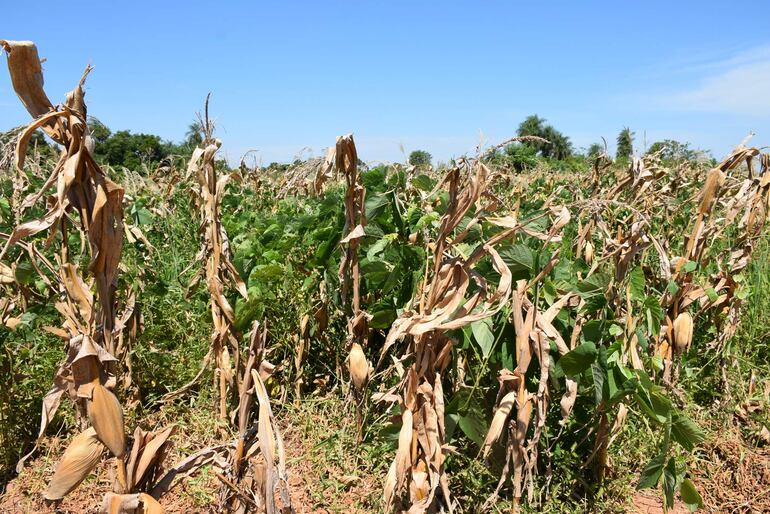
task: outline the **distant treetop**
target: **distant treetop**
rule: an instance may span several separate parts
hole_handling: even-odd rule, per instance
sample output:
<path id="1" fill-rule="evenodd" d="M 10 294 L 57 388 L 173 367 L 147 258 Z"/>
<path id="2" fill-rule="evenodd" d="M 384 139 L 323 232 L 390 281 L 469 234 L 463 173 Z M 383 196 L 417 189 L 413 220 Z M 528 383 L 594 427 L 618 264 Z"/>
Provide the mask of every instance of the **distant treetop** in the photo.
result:
<path id="1" fill-rule="evenodd" d="M 431 164 L 432 158 L 431 154 L 426 151 L 422 150 L 414 150 L 409 156 L 408 160 L 410 165 L 417 166 L 430 166 Z"/>

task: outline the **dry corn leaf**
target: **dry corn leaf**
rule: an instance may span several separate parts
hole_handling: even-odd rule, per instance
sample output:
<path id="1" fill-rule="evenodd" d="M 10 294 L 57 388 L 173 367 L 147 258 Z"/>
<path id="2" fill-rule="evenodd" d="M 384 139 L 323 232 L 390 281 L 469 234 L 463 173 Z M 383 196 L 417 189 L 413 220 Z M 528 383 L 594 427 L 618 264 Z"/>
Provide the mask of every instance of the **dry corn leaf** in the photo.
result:
<path id="1" fill-rule="evenodd" d="M 150 468 L 156 464 L 165 450 L 164 447 L 175 430 L 175 427 L 170 427 L 154 435 L 141 449 L 141 455 L 137 462 L 135 470 L 131 478 L 134 485 L 140 484 Z"/>

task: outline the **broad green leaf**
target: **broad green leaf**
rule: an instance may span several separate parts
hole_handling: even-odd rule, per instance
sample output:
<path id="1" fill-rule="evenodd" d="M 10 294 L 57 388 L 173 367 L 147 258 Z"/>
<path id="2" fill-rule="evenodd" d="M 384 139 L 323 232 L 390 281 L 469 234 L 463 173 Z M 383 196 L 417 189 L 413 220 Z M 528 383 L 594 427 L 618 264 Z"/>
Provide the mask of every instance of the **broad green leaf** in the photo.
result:
<path id="1" fill-rule="evenodd" d="M 426 175 L 422 174 L 412 178 L 412 185 L 416 188 L 423 191 L 430 192 L 433 188 L 435 184 L 435 181 Z"/>
<path id="2" fill-rule="evenodd" d="M 628 283 L 632 299 L 643 300 L 645 295 L 645 276 L 641 267 L 637 266 L 628 274 Z"/>
<path id="3" fill-rule="evenodd" d="M 697 263 L 692 261 L 688 261 L 688 262 L 684 264 L 683 268 L 684 272 L 689 273 L 695 271 L 697 267 Z"/>
<path id="4" fill-rule="evenodd" d="M 459 416 L 458 425 L 465 435 L 471 440 L 477 444 L 482 444 L 486 434 L 487 428 L 484 420 L 474 412 L 470 412 L 466 415 Z"/>
<path id="5" fill-rule="evenodd" d="M 698 509 L 703 507 L 703 500 L 691 480 L 687 479 L 684 479 L 681 484 L 680 489 L 680 493 L 682 501 L 687 507 L 690 512 L 694 512 Z"/>
<path id="6" fill-rule="evenodd" d="M 657 298 L 649 295 L 644 302 L 644 307 L 646 315 L 648 328 L 648 333 L 652 335 L 657 335 L 660 331 L 661 323 L 664 317 L 664 312 Z"/>
<path id="7" fill-rule="evenodd" d="M 672 438 L 688 451 L 692 451 L 696 446 L 705 440 L 705 435 L 702 429 L 694 422 L 685 415 L 677 410 L 672 413 Z"/>
<path id="8" fill-rule="evenodd" d="M 591 367 L 594 384 L 595 400 L 597 406 L 601 403 L 605 396 L 606 371 L 599 363 L 595 362 L 591 364 Z"/>
<path id="9" fill-rule="evenodd" d="M 601 320 L 590 320 L 583 325 L 581 333 L 585 340 L 590 342 L 599 343 L 602 339 L 602 329 L 604 322 Z"/>
<path id="10" fill-rule="evenodd" d="M 561 357 L 558 362 L 566 375 L 573 376 L 579 375 L 589 367 L 595 360 L 598 354 L 597 349 L 594 343 L 589 341 L 578 346 L 573 350 Z"/>
<path id="11" fill-rule="evenodd" d="M 524 244 L 515 244 L 504 248 L 500 251 L 500 255 L 504 262 L 508 265 L 512 272 L 515 272 L 525 270 L 530 271 L 534 268 L 535 256 L 533 250 Z"/>
<path id="12" fill-rule="evenodd" d="M 664 451 L 651 460 L 644 469 L 641 474 L 640 479 L 637 485 L 637 489 L 654 488 L 657 484 L 663 471 L 666 457 L 666 452 Z"/>
<path id="13" fill-rule="evenodd" d="M 494 346 L 494 335 L 492 331 L 492 318 L 486 318 L 472 323 L 471 328 L 474 338 L 481 350 L 483 358 L 486 359 Z"/>
<path id="14" fill-rule="evenodd" d="M 37 274 L 32 265 L 29 261 L 21 261 L 16 265 L 15 272 L 15 278 L 20 284 L 29 285 L 35 282 Z"/>
<path id="15" fill-rule="evenodd" d="M 378 240 L 368 248 L 366 256 L 368 260 L 374 260 L 378 254 L 380 254 L 397 236 L 397 234 L 388 234 Z"/>
<path id="16" fill-rule="evenodd" d="M 451 441 L 460 418 L 460 415 L 456 412 L 447 412 L 445 415 L 445 420 L 446 440 Z"/>
<path id="17" fill-rule="evenodd" d="M 395 310 L 389 309 L 379 310 L 372 313 L 372 318 L 369 323 L 369 328 L 377 328 L 381 329 L 390 327 L 397 317 Z"/>
<path id="18" fill-rule="evenodd" d="M 603 295 L 607 289 L 611 281 L 610 274 L 600 272 L 599 273 L 595 273 L 578 284 L 577 289 L 580 294 L 583 298 L 588 298 L 599 295 Z"/>

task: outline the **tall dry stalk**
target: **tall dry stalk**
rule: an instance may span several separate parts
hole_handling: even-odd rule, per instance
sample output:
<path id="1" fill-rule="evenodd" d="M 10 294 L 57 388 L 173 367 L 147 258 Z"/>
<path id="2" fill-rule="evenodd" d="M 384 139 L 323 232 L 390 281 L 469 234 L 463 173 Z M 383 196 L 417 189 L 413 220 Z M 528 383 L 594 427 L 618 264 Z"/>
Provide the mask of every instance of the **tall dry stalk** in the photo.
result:
<path id="1" fill-rule="evenodd" d="M 478 244 L 468 257 L 464 257 L 453 248 L 467 236 L 468 229 L 454 236 L 455 231 L 471 208 L 476 208 L 469 226 L 477 225 L 485 209 L 479 202 L 486 187 L 489 171 L 482 162 L 465 162 L 448 172 L 443 182 L 448 188 L 449 204 L 442 218 L 438 239 L 432 245 L 432 271 L 427 273 L 421 294 L 414 299 L 412 308 L 407 310 L 394 323 L 386 339 L 380 359 L 381 364 L 388 349 L 404 336 L 410 341 L 407 355 L 413 355 L 413 362 L 396 388 L 384 397 L 397 398 L 402 410 L 398 449 L 388 473 L 384 487 L 386 510 L 403 509 L 412 512 L 433 512 L 440 508 L 452 509 L 448 481 L 444 466 L 447 449 L 445 443 L 443 375 L 451 361 L 453 341 L 445 333 L 495 314 L 507 303 L 511 290 L 512 274 L 493 247 L 514 232 L 506 229 L 489 239 Z M 484 255 L 491 258 L 493 268 L 501 277 L 496 289 L 490 290 L 486 281 L 474 268 Z"/>
<path id="2" fill-rule="evenodd" d="M 62 396 L 66 391 L 86 415 L 100 444 L 104 444 L 116 457 L 119 491 L 127 488 L 124 458 L 126 448 L 121 406 L 112 390 L 115 384 L 114 378 L 116 314 L 115 288 L 122 245 L 122 205 L 123 189 L 108 178 L 92 157 L 92 143 L 88 137 L 87 116 L 83 86 L 91 67 L 87 67 L 78 85 L 66 97 L 65 104 L 53 106 L 43 88 L 43 77 L 36 46 L 30 42 L 0 41 L 8 56 L 8 64 L 14 88 L 22 102 L 35 120 L 21 134 L 16 146 L 16 168 L 23 169 L 28 143 L 33 133 L 40 128 L 64 148 L 54 169 L 41 189 L 24 200 L 21 208 L 26 209 L 38 202 L 55 183 L 57 192 L 49 198 L 47 211 L 41 218 L 18 225 L 8 239 L 0 255 L 1 260 L 11 247 L 22 239 L 49 229 L 48 241 L 53 242 L 58 231 L 61 235 L 58 259 L 58 279 L 62 287 L 63 299 L 55 305 L 65 319 L 63 328 L 52 330 L 68 342 L 68 356 L 57 372 L 53 386 L 44 399 L 39 439 L 58 408 Z M 70 229 L 68 213 L 78 212 L 81 239 L 88 241 L 89 277 L 82 277 L 70 254 L 68 233 Z M 69 491 L 70 477 L 57 473 L 49 488 L 47 498 L 58 499 Z M 74 448 L 60 465 L 66 468 L 69 464 L 66 458 L 79 455 L 77 448 L 83 443 L 96 450 L 92 439 L 85 437 L 73 441 Z M 96 296 L 90 289 L 95 282 Z M 19 460 L 20 467 L 28 455 Z M 92 458 L 86 463 L 95 465 Z M 89 471 L 89 466 L 78 471 Z"/>
<path id="3" fill-rule="evenodd" d="M 199 380 L 213 358 L 215 365 L 215 389 L 217 393 L 217 410 L 219 418 L 224 421 L 227 417 L 227 405 L 228 387 L 232 386 L 234 377 L 230 351 L 233 350 L 235 369 L 240 365 L 239 336 L 234 327 L 234 311 L 225 295 L 225 287 L 230 286 L 246 299 L 247 295 L 246 286 L 233 265 L 229 241 L 221 220 L 220 208 L 226 187 L 230 180 L 238 176 L 231 173 L 221 173 L 217 170 L 216 155 L 222 141 L 213 138 L 213 125 L 209 119 L 207 96 L 202 124 L 204 131 L 204 140 L 194 151 L 188 166 L 187 175 L 196 178 L 197 186 L 193 191 L 196 205 L 200 212 L 202 233 L 202 248 L 195 261 L 204 263 L 204 273 L 210 296 L 210 306 L 213 323 L 210 347 L 200 371 L 193 380 L 178 390 L 165 395 L 165 399 L 169 400 L 184 394 Z M 190 285 L 199 281 L 200 274 L 196 274 Z"/>
<path id="4" fill-rule="evenodd" d="M 337 137 L 334 155 L 336 169 L 344 175 L 346 184 L 345 201 L 345 222 L 341 243 L 343 250 L 339 271 L 341 301 L 347 317 L 347 334 L 346 349 L 348 353 L 347 364 L 351 375 L 356 406 L 356 413 L 359 430 L 358 439 L 362 435 L 364 393 L 369 373 L 369 365 L 364 352 L 368 339 L 368 314 L 361 309 L 360 300 L 360 272 L 358 252 L 360 240 L 365 234 L 366 219 L 365 214 L 365 189 L 361 182 L 358 170 L 358 157 L 352 134 Z"/>

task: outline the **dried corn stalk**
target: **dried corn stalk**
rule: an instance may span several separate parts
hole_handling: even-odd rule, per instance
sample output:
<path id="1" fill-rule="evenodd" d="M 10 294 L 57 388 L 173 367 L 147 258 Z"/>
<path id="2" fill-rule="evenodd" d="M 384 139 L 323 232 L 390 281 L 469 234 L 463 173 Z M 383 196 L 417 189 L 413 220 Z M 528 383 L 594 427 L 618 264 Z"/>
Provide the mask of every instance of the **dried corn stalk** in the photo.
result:
<path id="1" fill-rule="evenodd" d="M 358 158 L 352 134 L 337 138 L 334 156 L 336 169 L 344 174 L 347 187 L 345 195 L 345 222 L 342 241 L 343 251 L 339 272 L 341 301 L 348 317 L 347 327 L 348 331 L 346 346 L 349 353 L 347 361 L 354 387 L 353 391 L 356 401 L 356 410 L 360 439 L 363 420 L 362 408 L 365 397 L 363 393 L 367 380 L 369 368 L 363 349 L 367 346 L 369 316 L 360 308 L 360 273 L 358 251 L 360 240 L 365 234 L 365 189 L 361 182 L 357 166 Z"/>
<path id="2" fill-rule="evenodd" d="M 48 203 L 49 208 L 42 218 L 20 224 L 9 237 L 0 255 L 1 260 L 12 245 L 29 236 L 51 228 L 48 239 L 52 241 L 58 229 L 62 235 L 58 265 L 58 276 L 65 298 L 55 306 L 65 319 L 63 328 L 55 331 L 68 342 L 68 357 L 58 370 L 53 389 L 44 398 L 40 437 L 57 408 L 62 394 L 66 391 L 83 406 L 99 440 L 103 442 L 117 458 L 118 480 L 122 489 L 126 488 L 124 463 L 125 443 L 121 406 L 111 390 L 115 383 L 111 365 L 115 358 L 114 332 L 116 327 L 115 304 L 115 287 L 122 245 L 122 207 L 123 189 L 109 179 L 91 156 L 93 144 L 88 137 L 83 85 L 90 70 L 89 66 L 74 90 L 68 93 L 64 104 L 53 107 L 43 89 L 43 78 L 36 47 L 32 42 L 0 41 L 8 56 L 8 64 L 14 88 L 26 108 L 35 119 L 20 136 L 16 150 L 16 166 L 20 171 L 23 167 L 28 143 L 35 130 L 41 128 L 55 141 L 64 147 L 62 155 L 41 190 L 25 199 L 23 208 L 33 206 L 56 183 L 56 191 Z M 90 279 L 84 279 L 71 261 L 68 245 L 68 212 L 79 213 L 81 236 L 88 241 Z M 95 282 L 96 296 L 90 290 Z"/>
<path id="3" fill-rule="evenodd" d="M 227 184 L 236 174 L 218 174 L 215 156 L 222 142 L 212 136 L 213 126 L 208 117 L 208 97 L 203 122 L 205 136 L 201 146 L 195 149 L 188 165 L 188 175 L 196 178 L 198 187 L 193 190 L 195 201 L 201 216 L 201 228 L 203 233 L 202 248 L 196 259 L 204 263 L 206 281 L 211 298 L 210 305 L 213 323 L 211 346 L 200 371 L 194 379 L 180 389 L 166 395 L 165 399 L 170 400 L 186 392 L 198 381 L 213 358 L 215 365 L 215 388 L 218 392 L 217 405 L 218 417 L 223 420 L 227 418 L 227 389 L 234 381 L 230 352 L 233 351 L 236 370 L 239 365 L 239 337 L 234 328 L 234 311 L 225 295 L 225 287 L 230 286 L 246 299 L 247 295 L 245 284 L 234 267 L 228 238 L 221 221 L 220 208 Z M 199 280 L 197 275 L 192 282 Z"/>
<path id="4" fill-rule="evenodd" d="M 472 207 L 476 206 L 472 223 L 477 222 L 483 211 L 478 203 L 487 183 L 488 168 L 479 161 L 449 170 L 444 182 L 449 188 L 449 205 L 442 219 L 439 237 L 433 246 L 433 270 L 431 280 L 420 296 L 414 300 L 414 310 L 407 310 L 394 323 L 388 335 L 380 359 L 381 363 L 389 347 L 406 335 L 410 341 L 408 353 L 414 355 L 414 362 L 406 372 L 397 389 L 402 411 L 402 424 L 397 452 L 386 479 L 384 490 L 386 509 L 407 509 L 411 512 L 426 512 L 444 508 L 452 510 L 447 477 L 444 467 L 445 454 L 444 399 L 441 376 L 451 361 L 452 340 L 444 333 L 493 315 L 507 303 L 511 288 L 511 273 L 492 245 L 513 234 L 509 229 L 478 245 L 469 257 L 453 256 L 453 245 L 462 235 L 453 238 L 454 231 Z M 485 279 L 473 269 L 476 264 L 484 255 L 490 255 L 494 270 L 501 276 L 497 288 L 490 290 Z M 470 290 L 471 281 L 477 285 L 474 291 Z M 470 175 L 463 177 L 463 170 Z"/>
<path id="5" fill-rule="evenodd" d="M 559 251 L 555 251 L 540 273 L 532 281 L 518 280 L 512 295 L 512 319 L 515 331 L 516 367 L 513 372 L 504 368 L 499 377 L 500 385 L 495 412 L 483 446 L 483 455 L 487 455 L 495 442 L 507 435 L 506 452 L 506 464 L 496 489 L 485 504 L 485 509 L 494 503 L 501 488 L 510 474 L 514 488 L 514 510 L 518 511 L 526 481 L 531 499 L 540 437 L 544 429 L 550 400 L 548 385 L 550 380 L 551 356 L 550 342 L 553 341 L 560 354 L 566 354 L 571 349 L 552 323 L 562 308 L 576 305 L 577 295 L 568 292 L 558 299 L 544 312 L 540 312 L 535 302 L 529 299 L 530 291 L 536 291 L 535 286 L 558 262 Z M 538 238 L 543 240 L 545 245 L 556 239 L 560 232 L 570 219 L 569 212 L 564 208 L 553 208 L 555 219 L 549 232 Z M 561 400 L 562 417 L 566 419 L 570 414 L 577 395 L 577 380 L 572 377 L 566 377 L 566 393 Z M 528 391 L 525 378 L 534 356 L 540 366 L 537 391 Z M 532 435 L 526 439 L 531 427 Z"/>
<path id="6" fill-rule="evenodd" d="M 692 338 L 692 315 L 687 308 L 697 302 L 700 308 L 696 316 L 707 309 L 713 313 L 724 311 L 727 315 L 727 322 L 718 330 L 717 345 L 721 344 L 732 336 L 737 328 L 742 300 L 735 294 L 738 285 L 733 277 L 748 265 L 752 255 L 755 242 L 764 229 L 767 218 L 768 200 L 770 196 L 770 154 L 760 154 L 759 149 L 747 147 L 742 143 L 725 159 L 708 173 L 700 196 L 697 214 L 692 230 L 687 240 L 684 258 L 677 258 L 672 277 L 678 287 L 676 293 L 665 292 L 660 303 L 668 309 L 666 324 L 663 328 L 657 351 L 664 361 L 664 383 L 677 382 L 680 361 L 674 358 L 689 348 Z M 736 247 L 730 253 L 724 264 L 724 268 L 705 287 L 694 283 L 694 271 L 685 269 L 684 264 L 689 261 L 700 263 L 706 250 L 716 238 L 720 237 L 729 227 L 733 227 L 737 234 Z M 734 180 L 729 173 L 744 163 L 748 172 L 748 177 L 740 181 Z M 753 172 L 753 159 L 759 155 L 760 171 L 756 176 Z M 715 213 L 720 201 L 726 197 L 723 213 Z M 712 301 L 708 296 L 709 285 L 717 297 Z"/>

